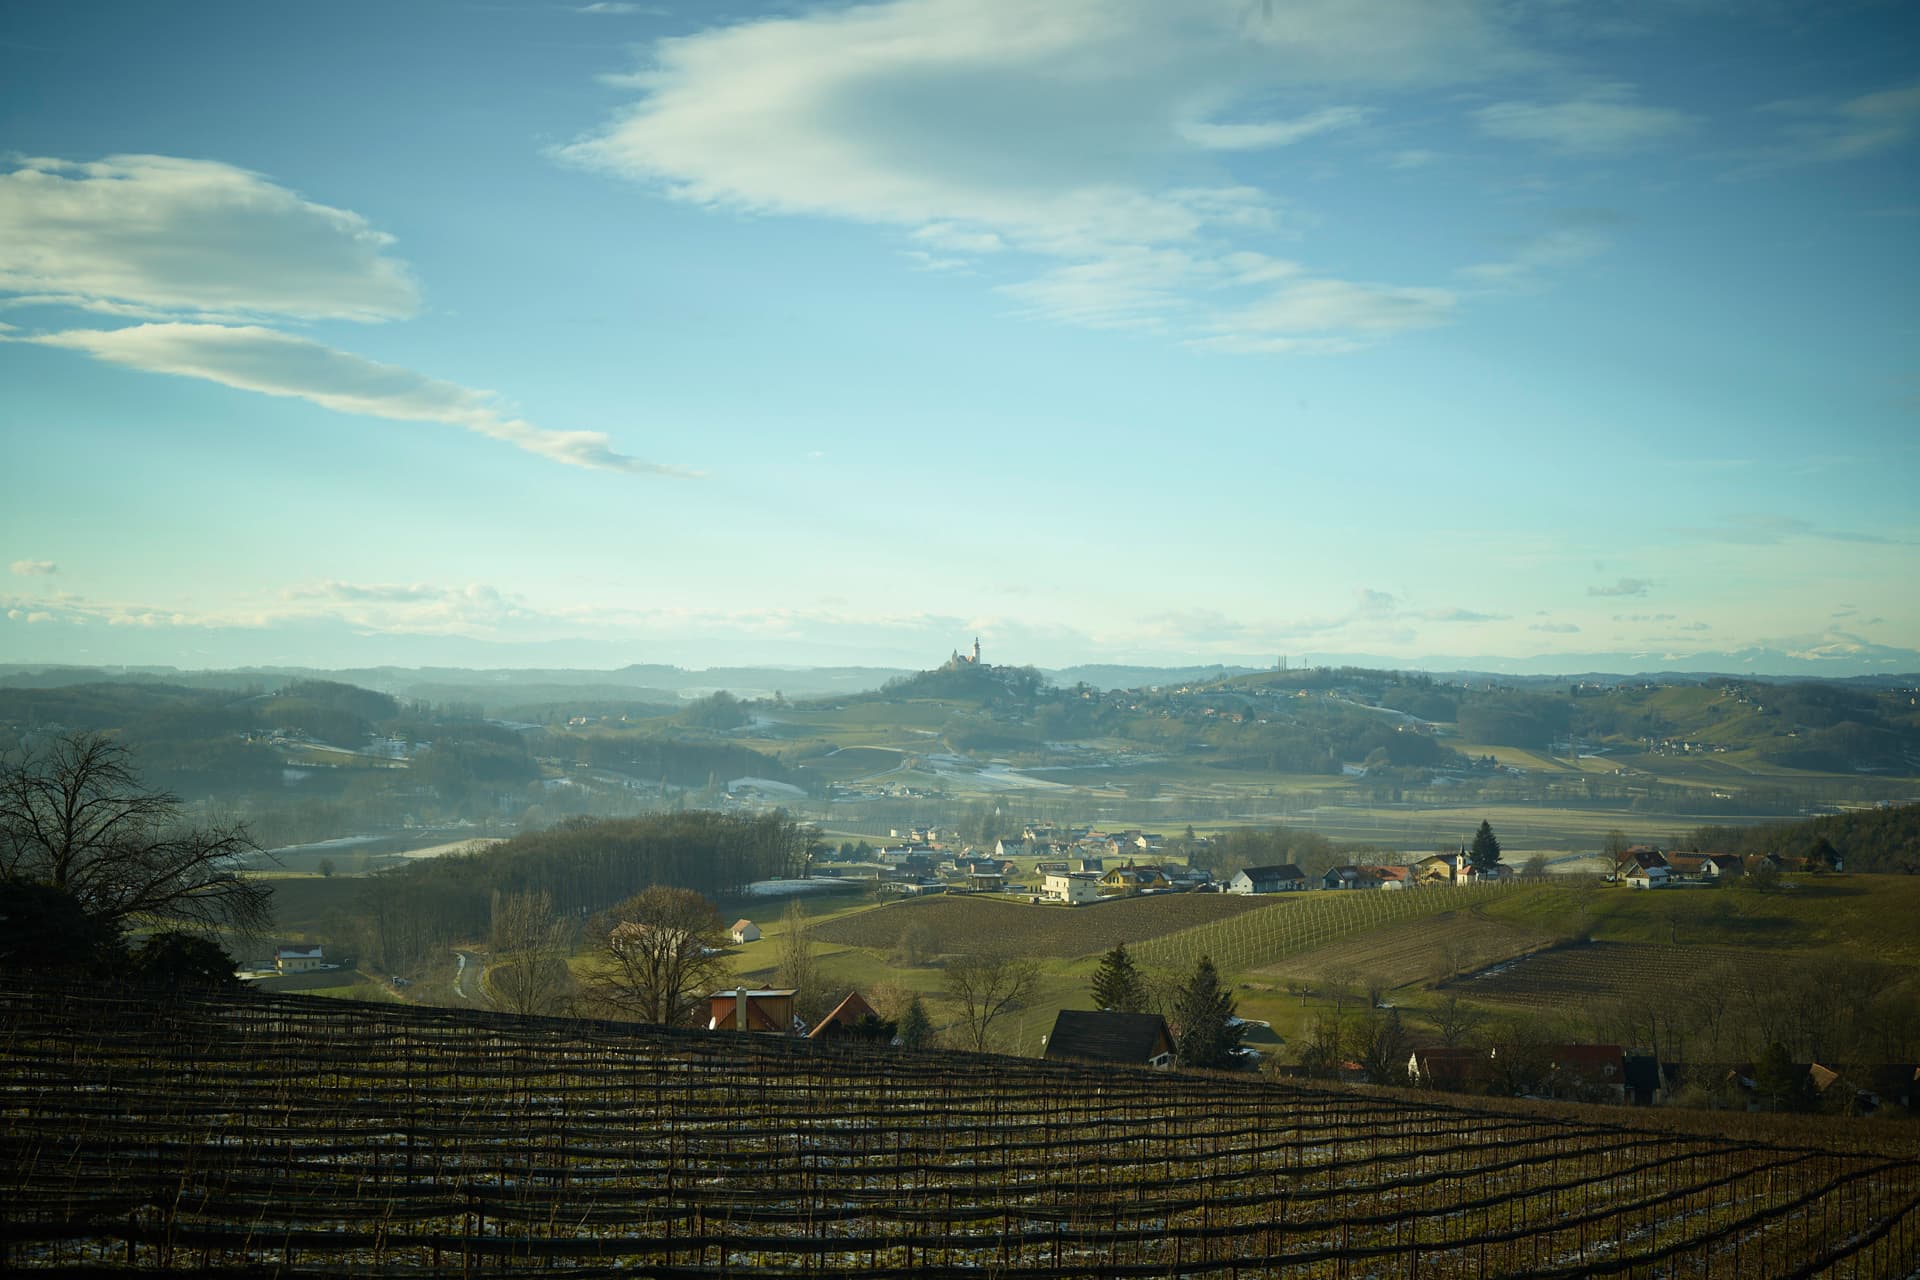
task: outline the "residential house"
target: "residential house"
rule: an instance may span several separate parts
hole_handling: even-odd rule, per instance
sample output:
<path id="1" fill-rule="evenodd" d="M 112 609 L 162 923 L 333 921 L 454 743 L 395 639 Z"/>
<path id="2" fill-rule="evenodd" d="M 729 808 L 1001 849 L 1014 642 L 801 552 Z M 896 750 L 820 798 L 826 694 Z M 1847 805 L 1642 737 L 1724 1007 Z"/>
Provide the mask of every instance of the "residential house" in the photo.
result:
<path id="1" fill-rule="evenodd" d="M 1073 860 L 1073 870 L 1080 872 L 1088 872 L 1098 874 L 1105 872 L 1105 861 L 1102 857 L 1094 856 L 1083 856 Z"/>
<path id="2" fill-rule="evenodd" d="M 1624 879 L 1634 868 L 1649 869 L 1656 867 L 1664 868 L 1668 866 L 1667 860 L 1659 850 L 1651 846 L 1639 845 L 1630 847 L 1621 854 L 1615 866 L 1615 876 Z"/>
<path id="3" fill-rule="evenodd" d="M 1381 868 L 1353 865 L 1331 868 L 1322 878 L 1322 888 L 1327 890 L 1344 889 L 1379 889 L 1384 882 L 1377 873 Z"/>
<path id="4" fill-rule="evenodd" d="M 742 918 L 731 925 L 730 934 L 733 942 L 737 944 L 744 944 L 760 940 L 763 932 L 749 919 Z"/>
<path id="5" fill-rule="evenodd" d="M 323 947 L 319 944 L 282 946 L 277 948 L 275 956 L 275 970 L 282 974 L 295 973 L 318 969 L 324 966 Z"/>
<path id="6" fill-rule="evenodd" d="M 1461 881 L 1461 868 L 1468 864 L 1464 855 L 1453 853 L 1431 855 L 1412 864 L 1412 883 L 1418 886 L 1450 885 Z"/>
<path id="7" fill-rule="evenodd" d="M 1742 861 L 1738 856 L 1721 854 L 1704 855 L 1700 874 L 1704 879 L 1715 880 L 1735 878 L 1743 874 L 1744 869 Z"/>
<path id="8" fill-rule="evenodd" d="M 713 992 L 709 997 L 710 1015 L 707 1029 L 787 1035 L 794 1034 L 797 1028 L 794 1004 L 798 989 L 774 989 L 756 990 L 743 987 Z"/>
<path id="9" fill-rule="evenodd" d="M 1048 899 L 1074 905 L 1096 902 L 1102 898 L 1100 877 L 1087 873 L 1054 872 L 1046 875 L 1043 882 L 1043 895 Z"/>
<path id="10" fill-rule="evenodd" d="M 1131 864 L 1108 871 L 1100 881 L 1103 893 L 1109 896 L 1131 894 L 1155 890 L 1165 890 L 1171 887 L 1170 881 L 1160 868 L 1153 866 L 1135 866 Z"/>
<path id="11" fill-rule="evenodd" d="M 1233 875 L 1226 892 L 1237 894 L 1263 894 L 1302 891 L 1308 888 L 1308 877 L 1296 864 L 1280 864 L 1247 868 Z"/>
<path id="12" fill-rule="evenodd" d="M 995 841 L 994 853 L 997 858 L 1005 859 L 1023 855 L 1026 851 L 1025 844 L 1023 840 L 1012 838 L 1002 838 Z"/>
<path id="13" fill-rule="evenodd" d="M 1167 1069 L 1173 1065 L 1175 1044 L 1165 1020 L 1158 1015 L 1101 1011 L 1061 1010 L 1046 1041 L 1045 1059 L 1119 1064 Z"/>
<path id="14" fill-rule="evenodd" d="M 1675 854 L 1665 855 L 1671 878 L 1685 878 L 1696 879 L 1701 878 L 1706 860 L 1705 856 L 1694 854 Z"/>
<path id="15" fill-rule="evenodd" d="M 1006 875 L 997 867 L 989 869 L 972 870 L 964 874 L 964 887 L 971 892 L 1003 892 L 1007 886 Z"/>
<path id="16" fill-rule="evenodd" d="M 1504 863 L 1497 863 L 1484 868 L 1467 865 L 1461 870 L 1461 884 L 1488 884 L 1511 878 L 1515 874 L 1513 869 Z"/>

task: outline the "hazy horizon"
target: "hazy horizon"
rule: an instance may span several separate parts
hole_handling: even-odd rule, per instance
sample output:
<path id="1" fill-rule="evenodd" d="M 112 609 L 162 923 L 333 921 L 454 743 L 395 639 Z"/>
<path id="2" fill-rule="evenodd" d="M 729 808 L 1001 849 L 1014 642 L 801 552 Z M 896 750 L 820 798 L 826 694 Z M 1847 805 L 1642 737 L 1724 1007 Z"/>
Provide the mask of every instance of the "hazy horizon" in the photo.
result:
<path id="1" fill-rule="evenodd" d="M 932 665 L 977 634 L 1009 664 L 1270 665 L 1279 657 L 1433 668 L 1862 674 L 1920 670 L 1920 381 L 1913 370 L 1920 280 L 1920 85 L 1910 55 L 1920 18 L 1897 3 L 1517 7 L 1498 0 L 1199 0 L 888 0 L 739 6 L 606 3 L 279 6 L 23 0 L 0 12 L 8 152 L 0 161 L 0 661 L 173 665 Z"/>

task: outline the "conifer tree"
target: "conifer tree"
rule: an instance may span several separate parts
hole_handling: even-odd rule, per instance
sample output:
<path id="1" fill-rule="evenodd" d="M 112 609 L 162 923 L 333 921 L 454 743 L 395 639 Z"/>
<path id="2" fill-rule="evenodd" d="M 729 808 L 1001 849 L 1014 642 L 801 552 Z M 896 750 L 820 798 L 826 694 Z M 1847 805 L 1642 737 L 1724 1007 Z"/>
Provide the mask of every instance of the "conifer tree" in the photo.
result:
<path id="1" fill-rule="evenodd" d="M 897 1033 L 898 1044 L 904 1048 L 916 1049 L 929 1047 L 932 1042 L 934 1031 L 929 1017 L 919 996 L 915 995 L 900 1018 Z"/>
<path id="2" fill-rule="evenodd" d="M 1103 957 L 1100 967 L 1092 979 L 1091 989 L 1094 1002 L 1102 1010 L 1132 1013 L 1145 1012 L 1147 1003 L 1147 994 L 1145 982 L 1129 956 L 1124 943 L 1120 943 Z"/>
<path id="3" fill-rule="evenodd" d="M 1236 1007 L 1230 993 L 1222 984 L 1211 957 L 1202 957 L 1192 977 L 1179 993 L 1175 1007 L 1176 1037 L 1176 1057 L 1181 1066 L 1224 1068 L 1234 1065 L 1243 1030 L 1235 1019 Z"/>
<path id="4" fill-rule="evenodd" d="M 1490 872 L 1500 864 L 1501 848 L 1488 821 L 1483 819 L 1472 843 L 1469 859 L 1474 869 L 1481 873 Z"/>

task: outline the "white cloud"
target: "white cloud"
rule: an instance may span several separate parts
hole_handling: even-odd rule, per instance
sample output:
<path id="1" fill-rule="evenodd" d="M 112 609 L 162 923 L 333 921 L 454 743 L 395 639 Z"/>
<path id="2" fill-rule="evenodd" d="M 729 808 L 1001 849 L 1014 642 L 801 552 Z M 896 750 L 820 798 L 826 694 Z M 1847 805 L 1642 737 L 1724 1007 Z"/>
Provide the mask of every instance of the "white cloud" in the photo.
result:
<path id="1" fill-rule="evenodd" d="M 1495 137 L 1543 144 L 1563 152 L 1603 152 L 1633 149 L 1686 132 L 1693 126 L 1693 118 L 1677 110 L 1639 105 L 1631 85 L 1611 84 L 1597 87 L 1580 97 L 1558 102 L 1502 101 L 1479 109 L 1472 114 L 1483 132 Z"/>
<path id="2" fill-rule="evenodd" d="M 1770 104 L 1768 110 L 1806 117 L 1787 127 L 1788 147 L 1794 159 L 1818 161 L 1845 161 L 1896 148 L 1909 142 L 1920 130 L 1920 83 L 1865 95 L 1836 103 L 1807 100 Z"/>
<path id="3" fill-rule="evenodd" d="M 407 316 L 418 307 L 418 292 L 404 264 L 386 254 L 393 241 L 356 213 L 315 203 L 252 172 L 211 161 L 147 155 L 122 155 L 91 163 L 31 158 L 0 174 L 0 293 L 17 295 L 15 301 L 56 301 L 126 316 L 277 316 L 375 321 Z"/>
<path id="4" fill-rule="evenodd" d="M 1188 140 L 1207 150 L 1245 150 L 1290 145 L 1320 134 L 1356 126 L 1363 123 L 1373 112 L 1369 109 L 1351 106 L 1334 106 L 1291 119 L 1245 123 L 1193 121 L 1179 125 L 1179 133 Z"/>
<path id="5" fill-rule="evenodd" d="M 49 560 L 34 560 L 22 559 L 14 561 L 10 564 L 10 570 L 13 574 L 21 576 L 42 576 L 56 574 L 59 570 L 57 563 Z"/>
<path id="6" fill-rule="evenodd" d="M 1507 258 L 1462 268 L 1462 274 L 1480 283 L 1492 285 L 1520 285 L 1530 282 L 1542 273 L 1574 264 L 1602 253 L 1612 245 L 1611 237 L 1598 227 L 1585 225 L 1566 225 L 1524 239 Z"/>
<path id="7" fill-rule="evenodd" d="M 305 400 L 336 411 L 392 420 L 435 422 L 459 427 L 571 466 L 681 476 L 689 473 L 615 453 L 602 432 L 544 430 L 512 415 L 493 393 L 466 388 L 397 366 L 382 364 L 302 338 L 259 327 L 167 323 L 138 325 L 116 330 L 76 330 L 36 336 L 32 342 L 86 352 L 98 359 L 151 372 L 202 378 L 234 388 Z"/>
<path id="8" fill-rule="evenodd" d="M 1364 7 L 1337 0 L 1194 0 L 1177 6 L 1150 0 L 893 0 L 747 21 L 655 43 L 645 68 L 621 80 L 642 96 L 597 133 L 559 151 L 566 160 L 648 183 L 677 200 L 759 212 L 829 216 L 898 229 L 941 255 L 991 253 L 1053 260 L 1007 290 L 1039 316 L 1105 327 L 1184 327 L 1184 336 L 1225 350 L 1342 348 L 1445 317 L 1440 298 L 1379 286 L 1320 283 L 1376 295 L 1368 318 L 1397 309 L 1400 321 L 1357 324 L 1304 340 L 1207 323 L 1236 302 L 1211 296 L 1230 279 L 1222 262 L 1280 226 L 1286 202 L 1273 190 L 1249 186 L 1224 168 L 1238 153 L 1350 130 L 1379 108 L 1353 104 L 1353 97 L 1473 81 L 1538 66 L 1503 26 L 1505 9 L 1486 0 L 1384 0 Z M 1293 308 L 1288 334 L 1313 311 L 1295 298 L 1274 305 Z"/>
<path id="9" fill-rule="evenodd" d="M 1262 299 L 1222 315 L 1219 326 L 1227 334 L 1238 337 L 1330 333 L 1358 336 L 1377 336 L 1444 323 L 1451 315 L 1456 299 L 1448 290 L 1358 283 L 1332 279 L 1307 279 L 1284 285 Z"/>

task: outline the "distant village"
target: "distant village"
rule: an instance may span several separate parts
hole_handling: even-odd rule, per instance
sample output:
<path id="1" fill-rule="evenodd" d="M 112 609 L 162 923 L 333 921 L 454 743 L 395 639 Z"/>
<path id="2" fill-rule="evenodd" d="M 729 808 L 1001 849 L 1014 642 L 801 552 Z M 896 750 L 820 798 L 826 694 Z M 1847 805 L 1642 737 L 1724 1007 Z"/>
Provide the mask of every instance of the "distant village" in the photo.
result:
<path id="1" fill-rule="evenodd" d="M 949 893 L 977 893 L 1027 896 L 1035 902 L 1080 906 L 1129 896 L 1191 892 L 1278 894 L 1314 891 L 1388 891 L 1495 883 L 1520 874 L 1509 864 L 1475 867 L 1465 850 L 1438 853 L 1403 864 L 1345 864 L 1314 875 L 1293 864 L 1243 867 L 1221 880 L 1200 864 L 1211 839 L 1195 836 L 1181 855 L 1171 851 L 1163 834 L 1132 828 L 1114 832 L 1035 821 L 1024 825 L 1020 836 L 999 838 L 989 849 L 965 843 L 932 826 L 891 830 L 883 846 L 843 846 L 839 856 L 815 865 L 816 873 L 874 882 L 878 892 L 907 896 Z M 1639 889 L 1706 887 L 1754 872 L 1843 871 L 1839 856 L 1812 859 L 1669 852 L 1639 844 L 1618 855 L 1603 878 Z"/>

